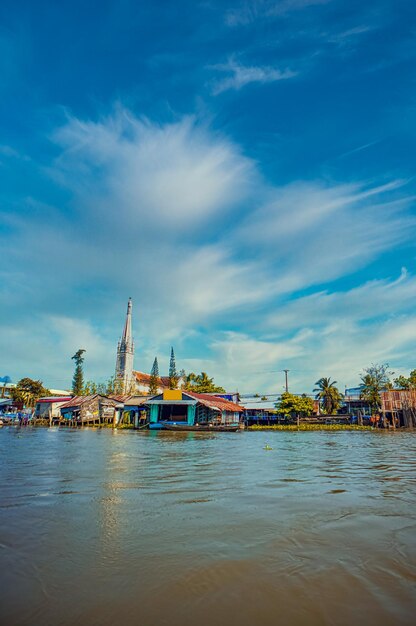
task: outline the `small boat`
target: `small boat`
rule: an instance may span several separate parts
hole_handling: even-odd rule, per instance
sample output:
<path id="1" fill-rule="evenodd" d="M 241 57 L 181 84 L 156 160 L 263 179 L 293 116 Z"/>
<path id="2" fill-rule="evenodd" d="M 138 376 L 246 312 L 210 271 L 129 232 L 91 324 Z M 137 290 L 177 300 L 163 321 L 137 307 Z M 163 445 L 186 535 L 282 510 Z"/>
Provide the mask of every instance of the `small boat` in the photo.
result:
<path id="1" fill-rule="evenodd" d="M 239 424 L 233 424 L 227 425 L 207 423 L 205 424 L 199 424 L 191 425 L 187 424 L 171 423 L 165 423 L 162 428 L 166 430 L 173 431 L 181 431 L 204 432 L 236 432 L 240 429 Z"/>

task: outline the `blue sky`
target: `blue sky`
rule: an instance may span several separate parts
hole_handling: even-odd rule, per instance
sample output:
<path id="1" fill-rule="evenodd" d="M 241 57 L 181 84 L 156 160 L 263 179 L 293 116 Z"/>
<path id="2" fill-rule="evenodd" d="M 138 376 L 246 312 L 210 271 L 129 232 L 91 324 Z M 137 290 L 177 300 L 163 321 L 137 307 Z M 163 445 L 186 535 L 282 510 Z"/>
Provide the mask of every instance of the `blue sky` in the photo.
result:
<path id="1" fill-rule="evenodd" d="M 298 0 L 227 2 L 163 1 L 29 2 L 3 0 L 0 9 L 0 295 L 0 375 L 41 377 L 50 387 L 65 388 L 71 380 L 74 351 L 86 348 L 86 378 L 104 380 L 112 374 L 128 296 L 134 299 L 135 368 L 149 372 L 155 355 L 166 369 L 171 345 L 175 347 L 179 368 L 208 371 L 222 385 L 245 392 L 280 392 L 284 383 L 283 368 L 289 368 L 292 391 L 310 391 L 319 376 L 332 376 L 341 386 L 357 384 L 360 370 L 372 362 L 388 362 L 396 373 L 416 367 L 415 168 L 416 108 L 415 73 L 416 6 L 410 1 Z"/>

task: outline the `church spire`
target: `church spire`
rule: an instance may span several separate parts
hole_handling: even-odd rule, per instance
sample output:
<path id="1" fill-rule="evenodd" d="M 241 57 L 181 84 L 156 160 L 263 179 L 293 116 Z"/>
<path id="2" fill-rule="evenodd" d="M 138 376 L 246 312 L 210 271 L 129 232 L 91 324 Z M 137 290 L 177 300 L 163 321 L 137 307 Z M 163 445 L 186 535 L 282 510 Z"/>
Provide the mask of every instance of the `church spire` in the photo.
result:
<path id="1" fill-rule="evenodd" d="M 126 319 L 122 337 L 121 341 L 123 342 L 124 341 L 127 345 L 128 344 L 132 342 L 132 329 L 131 325 L 132 315 L 132 298 L 130 297 L 128 301 Z"/>
<path id="2" fill-rule="evenodd" d="M 116 380 L 120 385 L 123 392 L 127 392 L 131 386 L 133 379 L 134 344 L 132 336 L 132 299 L 129 297 L 127 308 L 127 313 L 122 336 L 118 344 L 115 375 Z"/>

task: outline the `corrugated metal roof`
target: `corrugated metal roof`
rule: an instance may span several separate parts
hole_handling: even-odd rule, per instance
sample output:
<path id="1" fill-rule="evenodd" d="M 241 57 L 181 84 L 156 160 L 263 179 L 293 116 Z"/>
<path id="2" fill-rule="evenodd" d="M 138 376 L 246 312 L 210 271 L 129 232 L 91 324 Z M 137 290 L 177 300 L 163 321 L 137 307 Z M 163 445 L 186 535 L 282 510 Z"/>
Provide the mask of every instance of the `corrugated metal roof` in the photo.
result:
<path id="1" fill-rule="evenodd" d="M 67 408 L 80 405 L 87 401 L 92 399 L 96 397 L 98 394 L 93 394 L 95 395 L 83 396 L 75 396 L 69 401 L 64 404 L 61 408 Z"/>
<path id="2" fill-rule="evenodd" d="M 198 400 L 202 404 L 210 408 L 215 409 L 222 411 L 237 412 L 243 412 L 244 408 L 242 406 L 229 401 L 211 394 L 202 394 L 188 391 L 182 392 Z"/>
<path id="3" fill-rule="evenodd" d="M 61 409 L 79 406 L 86 402 L 98 397 L 107 400 L 116 404 L 117 401 L 111 398 L 109 398 L 100 394 L 94 394 L 87 396 L 77 396 L 73 397 L 70 401 L 62 405 Z"/>
<path id="4" fill-rule="evenodd" d="M 130 396 L 130 398 L 124 402 L 125 407 L 126 406 L 139 406 L 146 403 L 152 396 Z"/>
<path id="5" fill-rule="evenodd" d="M 131 394 L 109 394 L 108 397 L 109 398 L 114 400 L 119 403 L 124 403 L 129 400 L 132 396 Z"/>
<path id="6" fill-rule="evenodd" d="M 382 408 L 387 411 L 397 410 L 401 410 L 404 408 L 416 408 L 416 389 L 410 389 L 408 390 L 392 390 L 384 391 L 380 393 L 382 404 Z"/>

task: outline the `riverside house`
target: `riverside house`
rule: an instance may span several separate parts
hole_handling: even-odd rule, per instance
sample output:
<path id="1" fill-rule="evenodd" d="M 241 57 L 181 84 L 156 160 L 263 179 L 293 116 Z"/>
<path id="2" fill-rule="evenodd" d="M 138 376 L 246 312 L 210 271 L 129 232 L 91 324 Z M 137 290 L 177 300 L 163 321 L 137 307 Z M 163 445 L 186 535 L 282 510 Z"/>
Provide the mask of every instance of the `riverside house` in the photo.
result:
<path id="1" fill-rule="evenodd" d="M 190 426 L 207 424 L 226 425 L 238 424 L 244 407 L 225 399 L 211 394 L 201 394 L 189 391 L 180 390 L 166 390 L 162 393 L 146 401 L 146 405 L 149 409 L 149 425 L 151 429 L 158 429 L 163 428 L 165 424 L 186 424 Z"/>
<path id="2" fill-rule="evenodd" d="M 46 420 L 51 424 L 54 422 L 58 422 L 61 416 L 60 409 L 62 406 L 71 400 L 71 396 L 54 396 L 52 397 L 45 397 L 38 399 L 35 407 L 34 418 L 36 421 L 41 420 L 41 421 Z"/>
<path id="3" fill-rule="evenodd" d="M 76 396 L 61 406 L 60 410 L 61 414 L 61 425 L 83 426 L 86 425 L 98 425 L 114 423 L 117 416 L 117 411 L 121 405 L 115 400 L 99 394 L 95 394 L 88 396 Z"/>

